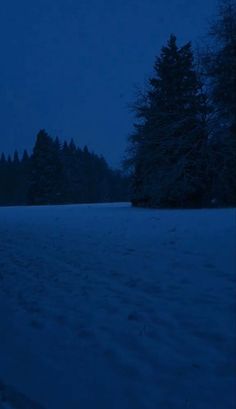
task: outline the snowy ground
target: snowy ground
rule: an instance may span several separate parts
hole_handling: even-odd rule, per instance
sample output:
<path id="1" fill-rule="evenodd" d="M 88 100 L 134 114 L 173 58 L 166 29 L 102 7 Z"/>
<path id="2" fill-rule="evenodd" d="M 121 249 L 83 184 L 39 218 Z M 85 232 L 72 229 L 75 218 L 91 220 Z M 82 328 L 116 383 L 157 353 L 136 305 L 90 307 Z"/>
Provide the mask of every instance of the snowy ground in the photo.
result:
<path id="1" fill-rule="evenodd" d="M 213 409 L 235 409 L 236 401 L 236 324 L 235 308 L 236 300 L 236 249 L 235 210 L 169 211 L 134 209 L 127 204 L 22 208 L 0 208 L 0 409 Z"/>

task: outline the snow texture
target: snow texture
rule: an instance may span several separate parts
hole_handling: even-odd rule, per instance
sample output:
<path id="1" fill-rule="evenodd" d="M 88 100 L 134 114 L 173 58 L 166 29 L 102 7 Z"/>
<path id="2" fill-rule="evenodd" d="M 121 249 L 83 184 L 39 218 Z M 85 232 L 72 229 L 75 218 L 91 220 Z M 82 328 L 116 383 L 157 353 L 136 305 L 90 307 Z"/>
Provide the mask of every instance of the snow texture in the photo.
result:
<path id="1" fill-rule="evenodd" d="M 137 209 L 125 204 L 0 208 L 0 409 L 7 409 L 235 409 L 236 401 L 236 324 L 235 320 L 236 270 L 235 250 L 236 249 L 235 209 L 174 211 Z"/>

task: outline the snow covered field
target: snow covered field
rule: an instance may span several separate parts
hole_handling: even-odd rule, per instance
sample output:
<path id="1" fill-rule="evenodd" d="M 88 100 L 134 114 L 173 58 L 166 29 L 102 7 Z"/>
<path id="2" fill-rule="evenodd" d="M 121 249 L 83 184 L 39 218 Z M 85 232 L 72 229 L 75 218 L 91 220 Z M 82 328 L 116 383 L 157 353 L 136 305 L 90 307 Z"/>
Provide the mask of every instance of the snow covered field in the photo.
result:
<path id="1" fill-rule="evenodd" d="M 166 211 L 135 209 L 126 204 L 21 208 L 0 208 L 0 409 L 220 409 L 236 409 L 236 317 L 235 313 L 236 295 L 236 250 L 235 210 Z"/>

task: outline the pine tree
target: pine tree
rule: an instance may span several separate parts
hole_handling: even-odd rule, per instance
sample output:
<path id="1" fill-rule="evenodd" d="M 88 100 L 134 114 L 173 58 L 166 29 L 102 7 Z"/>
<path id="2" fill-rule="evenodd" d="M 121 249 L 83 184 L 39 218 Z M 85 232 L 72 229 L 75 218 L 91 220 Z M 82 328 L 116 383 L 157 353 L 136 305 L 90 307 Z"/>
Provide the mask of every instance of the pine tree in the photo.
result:
<path id="1" fill-rule="evenodd" d="M 29 183 L 30 183 L 29 179 L 30 175 L 30 158 L 28 152 L 24 150 L 22 158 L 20 162 L 20 164 L 18 174 L 18 186 L 16 198 L 16 203 L 14 204 L 26 205 L 28 200 Z"/>
<path id="2" fill-rule="evenodd" d="M 6 158 L 4 153 L 2 153 L 0 159 L 0 204 L 3 205 L 7 204 L 6 196 L 7 192 L 7 182 L 8 184 L 7 177 L 7 163 Z"/>
<path id="3" fill-rule="evenodd" d="M 28 150 L 24 150 L 22 158 L 22 162 L 27 163 L 28 163 L 28 162 L 30 159 L 30 157 L 27 151 Z"/>
<path id="4" fill-rule="evenodd" d="M 29 204 L 46 204 L 61 203 L 62 199 L 63 168 L 59 148 L 53 139 L 43 130 L 38 133 L 30 163 L 30 176 L 29 199 Z"/>
<path id="5" fill-rule="evenodd" d="M 212 135 L 209 145 L 209 155 L 212 184 L 212 197 L 218 205 L 236 206 L 236 99 L 236 4 L 228 0 L 221 1 L 221 4 L 217 20 L 212 24 L 210 33 L 213 44 L 209 51 L 205 54 L 203 59 L 210 90 L 210 94 L 213 108 Z"/>
<path id="6" fill-rule="evenodd" d="M 4 191 L 5 197 L 5 204 L 10 205 L 14 205 L 16 201 L 17 192 L 16 192 L 18 184 L 19 166 L 19 161 L 18 154 L 16 151 L 13 157 L 13 161 L 11 155 L 8 155 L 6 164 L 5 169 L 5 176 L 4 174 L 5 182 L 5 187 Z"/>
<path id="7" fill-rule="evenodd" d="M 64 195 L 66 203 L 83 203 L 83 196 L 84 181 L 82 165 L 81 154 L 81 150 L 78 148 L 76 146 L 73 139 L 69 142 L 69 145 L 66 141 L 63 146 L 62 152 L 64 168 Z"/>
<path id="8" fill-rule="evenodd" d="M 161 49 L 161 56 L 157 58 L 154 68 L 154 76 L 149 81 L 149 88 L 142 101 L 137 103 L 135 107 L 137 117 L 139 121 L 135 125 L 135 131 L 131 138 L 133 153 L 134 174 L 133 179 L 133 204 L 160 207 L 183 207 L 200 206 L 203 200 L 205 187 L 204 182 L 206 131 L 206 102 L 198 76 L 195 70 L 191 42 L 179 48 L 175 36 L 171 35 L 167 45 Z"/>

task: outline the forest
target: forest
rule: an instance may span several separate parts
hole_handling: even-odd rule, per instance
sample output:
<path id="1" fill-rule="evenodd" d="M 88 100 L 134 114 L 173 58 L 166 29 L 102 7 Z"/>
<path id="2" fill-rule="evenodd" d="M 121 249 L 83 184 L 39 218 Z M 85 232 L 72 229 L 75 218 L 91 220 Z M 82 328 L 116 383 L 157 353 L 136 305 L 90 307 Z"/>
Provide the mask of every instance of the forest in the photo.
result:
<path id="1" fill-rule="evenodd" d="M 136 117 L 133 132 L 130 136 L 128 153 L 125 162 L 130 172 L 132 180 L 132 202 L 134 206 L 165 208 L 179 208 L 228 207 L 236 205 L 236 18 L 236 4 L 227 0 L 221 3 L 216 21 L 212 23 L 209 29 L 208 42 L 195 53 L 191 41 L 179 47 L 176 36 L 172 34 L 155 62 L 153 73 L 144 91 L 140 92 L 133 106 Z"/>
<path id="2" fill-rule="evenodd" d="M 111 169 L 104 158 L 89 151 L 87 147 L 78 148 L 73 141 L 61 143 L 58 138 L 51 138 L 44 129 L 38 133 L 33 151 L 30 155 L 25 151 L 22 158 L 15 152 L 14 157 L 6 157 L 3 152 L 0 159 L 0 205 L 28 205 L 98 202 L 131 201 L 134 206 L 161 208 L 231 207 L 236 205 L 236 8 L 235 3 L 228 0 L 223 0 L 220 4 L 217 18 L 211 23 L 206 43 L 196 51 L 190 41 L 180 46 L 175 35 L 171 34 L 167 44 L 163 46 L 155 61 L 153 73 L 143 91 L 141 87 L 133 106 L 135 118 L 132 132 L 128 139 L 128 146 L 123 163 L 124 167 L 121 171 Z"/>
<path id="3" fill-rule="evenodd" d="M 80 203 L 107 202 L 114 202 L 127 200 L 128 196 L 128 178 L 123 176 L 121 173 L 110 168 L 104 158 L 90 152 L 86 146 L 82 149 L 76 146 L 73 140 L 61 144 L 58 138 L 54 139 L 47 134 L 45 130 L 42 130 L 38 133 L 32 155 L 30 155 L 25 150 L 21 159 L 16 151 L 13 158 L 7 158 L 2 154 L 0 160 L 0 205 L 38 205 Z"/>

